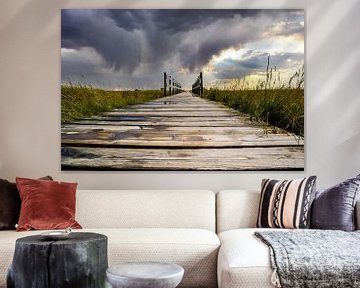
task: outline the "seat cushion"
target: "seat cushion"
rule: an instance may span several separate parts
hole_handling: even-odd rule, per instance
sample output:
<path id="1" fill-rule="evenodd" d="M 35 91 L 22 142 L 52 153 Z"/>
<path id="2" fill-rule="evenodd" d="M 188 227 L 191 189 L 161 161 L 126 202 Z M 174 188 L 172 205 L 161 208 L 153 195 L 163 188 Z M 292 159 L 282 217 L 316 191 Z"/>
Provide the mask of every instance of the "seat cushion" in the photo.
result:
<path id="1" fill-rule="evenodd" d="M 144 228 L 128 229 L 83 229 L 78 231 L 99 233 L 108 236 L 108 254 L 109 266 L 118 263 L 142 261 L 158 261 L 175 263 L 183 267 L 185 271 L 183 279 L 179 287 L 216 287 L 217 281 L 216 274 L 216 270 L 218 251 L 220 244 L 219 239 L 215 233 L 209 230 L 197 229 L 155 228 Z M 0 288 L 6 287 L 6 276 L 7 270 L 11 263 L 17 238 L 38 234 L 45 231 L 29 231 L 25 232 L 5 231 L 0 231 L 0 261 Z"/>
<path id="2" fill-rule="evenodd" d="M 274 229 L 256 228 L 250 228 L 248 229 L 237 229 L 221 232 L 219 235 L 221 246 L 218 259 L 218 280 L 219 288 L 230 288 L 245 287 L 249 288 L 254 287 L 271 288 L 275 287 L 271 283 L 271 278 L 272 270 L 270 266 L 270 257 L 269 248 L 262 242 L 254 236 L 254 231 L 270 230 Z"/>
<path id="3" fill-rule="evenodd" d="M 217 282 L 216 271 L 217 259 L 220 242 L 216 234 L 208 230 L 196 229 L 152 228 L 140 228 L 136 229 L 120 229 L 107 229 L 104 231 L 96 230 L 109 237 L 109 247 L 108 251 L 109 266 L 117 263 L 143 261 L 154 261 L 169 262 L 177 264 L 183 267 L 185 271 L 183 279 L 179 287 L 216 287 Z"/>

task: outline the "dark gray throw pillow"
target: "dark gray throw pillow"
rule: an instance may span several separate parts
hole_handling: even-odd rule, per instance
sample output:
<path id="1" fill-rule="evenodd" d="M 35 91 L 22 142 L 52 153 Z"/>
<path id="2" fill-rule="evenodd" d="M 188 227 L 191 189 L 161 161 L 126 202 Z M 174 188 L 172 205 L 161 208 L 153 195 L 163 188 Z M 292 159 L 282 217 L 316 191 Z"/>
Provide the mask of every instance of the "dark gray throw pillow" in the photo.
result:
<path id="1" fill-rule="evenodd" d="M 15 229 L 15 225 L 17 222 L 19 217 L 21 202 L 20 198 L 16 184 L 0 178 L 0 230 L 4 230 Z"/>
<path id="2" fill-rule="evenodd" d="M 354 178 L 348 179 L 334 186 L 327 189 L 317 191 L 312 207 L 311 222 L 311 228 L 318 229 L 353 231 L 355 228 L 355 205 L 360 183 L 360 174 Z"/>
<path id="3" fill-rule="evenodd" d="M 4 179 L 0 179 L 0 230 L 15 230 L 15 225 L 17 224 L 19 217 L 21 205 L 21 201 L 18 190 L 16 184 L 8 181 Z M 52 176 L 46 176 L 39 179 L 46 180 L 52 180 Z"/>

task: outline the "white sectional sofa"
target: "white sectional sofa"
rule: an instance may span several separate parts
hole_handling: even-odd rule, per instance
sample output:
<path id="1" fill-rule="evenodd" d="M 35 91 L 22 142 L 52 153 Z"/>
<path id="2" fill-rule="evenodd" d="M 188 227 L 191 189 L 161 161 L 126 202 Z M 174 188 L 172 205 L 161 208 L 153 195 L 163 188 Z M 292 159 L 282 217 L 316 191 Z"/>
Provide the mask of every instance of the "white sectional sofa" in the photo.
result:
<path id="1" fill-rule="evenodd" d="M 109 265 L 122 262 L 143 261 L 162 261 L 175 263 L 184 267 L 185 271 L 184 278 L 179 287 L 207 288 L 218 287 L 222 288 L 253 287 L 273 287 L 270 281 L 271 273 L 269 253 L 268 247 L 253 236 L 253 232 L 260 229 L 255 228 L 260 194 L 256 192 L 239 190 L 228 190 L 217 193 L 205 190 L 77 190 L 76 218 L 84 229 L 79 231 L 97 232 L 108 236 L 108 255 Z M 18 232 L 14 231 L 0 231 L 0 288 L 6 287 L 6 272 L 12 261 L 16 238 L 42 233 L 43 231 Z M 360 224 L 360 205 L 357 205 L 357 223 Z"/>

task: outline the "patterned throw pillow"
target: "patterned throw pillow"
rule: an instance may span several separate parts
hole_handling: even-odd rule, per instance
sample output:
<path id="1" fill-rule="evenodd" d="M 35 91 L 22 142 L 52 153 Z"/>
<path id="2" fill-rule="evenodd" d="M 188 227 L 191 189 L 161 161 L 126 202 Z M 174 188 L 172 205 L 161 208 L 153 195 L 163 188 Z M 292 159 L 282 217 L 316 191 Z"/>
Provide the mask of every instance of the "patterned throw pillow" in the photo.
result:
<path id="1" fill-rule="evenodd" d="M 315 195 L 316 187 L 316 176 L 311 176 L 302 179 L 286 180 L 282 181 L 267 179 L 263 179 L 261 187 L 261 195 L 257 223 L 257 227 L 270 228 L 286 228 L 290 229 L 297 228 L 308 228 L 310 224 L 310 207 Z"/>

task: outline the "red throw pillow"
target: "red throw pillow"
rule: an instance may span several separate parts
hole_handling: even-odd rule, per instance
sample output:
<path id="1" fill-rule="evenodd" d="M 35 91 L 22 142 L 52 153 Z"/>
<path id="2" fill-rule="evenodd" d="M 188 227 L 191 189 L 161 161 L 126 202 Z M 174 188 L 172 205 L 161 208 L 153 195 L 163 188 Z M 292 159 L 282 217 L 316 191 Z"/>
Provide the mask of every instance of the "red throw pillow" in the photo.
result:
<path id="1" fill-rule="evenodd" d="M 8 181 L 4 179 L 0 179 L 0 230 L 15 230 L 17 226 L 15 226 L 18 222 L 20 211 L 21 204 L 21 200 L 19 194 L 16 184 Z M 46 176 L 38 179 L 49 180 L 53 180 L 51 176 Z"/>
<path id="2" fill-rule="evenodd" d="M 17 177 L 16 182 L 22 202 L 21 207 L 17 231 L 31 230 L 52 229 L 82 228 L 79 223 L 75 220 L 75 207 L 76 205 L 75 198 L 77 183 L 70 183 L 22 178 Z"/>

